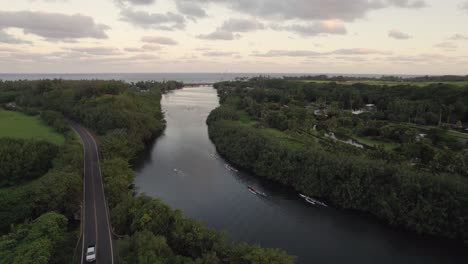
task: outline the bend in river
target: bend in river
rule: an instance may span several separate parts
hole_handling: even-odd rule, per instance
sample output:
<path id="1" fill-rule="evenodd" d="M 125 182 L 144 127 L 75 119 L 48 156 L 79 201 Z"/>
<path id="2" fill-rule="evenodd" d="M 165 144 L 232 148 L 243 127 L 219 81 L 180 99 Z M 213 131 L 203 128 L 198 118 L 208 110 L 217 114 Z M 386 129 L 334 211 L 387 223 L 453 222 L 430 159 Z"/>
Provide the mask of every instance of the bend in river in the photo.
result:
<path id="1" fill-rule="evenodd" d="M 139 191 L 161 199 L 173 208 L 182 210 L 184 214 L 203 222 L 209 227 L 226 232 L 233 241 L 246 241 L 268 247 L 281 248 L 290 254 L 298 257 L 298 263 L 357 263 L 362 264 L 389 263 L 468 263 L 468 249 L 449 241 L 425 237 L 392 229 L 365 215 L 312 205 L 305 202 L 296 192 L 269 181 L 244 172 L 238 172 L 216 154 L 216 149 L 209 139 L 205 122 L 209 112 L 218 106 L 218 98 L 215 89 L 206 87 L 185 88 L 163 95 L 162 106 L 166 114 L 167 126 L 164 134 L 157 140 L 149 153 L 141 161 L 137 168 L 137 175 L 135 183 Z M 265 193 L 265 197 L 249 191 L 247 185 L 252 185 L 257 191 Z"/>

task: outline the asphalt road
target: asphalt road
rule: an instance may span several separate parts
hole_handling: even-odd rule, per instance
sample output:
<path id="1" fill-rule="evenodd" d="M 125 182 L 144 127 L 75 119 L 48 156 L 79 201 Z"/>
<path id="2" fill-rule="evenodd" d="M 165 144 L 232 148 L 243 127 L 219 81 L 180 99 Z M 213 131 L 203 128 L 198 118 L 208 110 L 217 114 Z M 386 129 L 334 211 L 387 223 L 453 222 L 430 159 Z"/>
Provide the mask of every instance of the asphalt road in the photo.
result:
<path id="1" fill-rule="evenodd" d="M 83 194 L 84 198 L 82 212 L 82 228 L 81 263 L 86 263 L 86 250 L 89 245 L 96 245 L 96 263 L 114 263 L 112 238 L 107 205 L 104 190 L 103 181 L 100 168 L 99 159 L 98 148 L 94 138 L 88 130 L 76 123 L 71 123 L 72 126 L 82 139 L 84 150 L 84 161 Z"/>

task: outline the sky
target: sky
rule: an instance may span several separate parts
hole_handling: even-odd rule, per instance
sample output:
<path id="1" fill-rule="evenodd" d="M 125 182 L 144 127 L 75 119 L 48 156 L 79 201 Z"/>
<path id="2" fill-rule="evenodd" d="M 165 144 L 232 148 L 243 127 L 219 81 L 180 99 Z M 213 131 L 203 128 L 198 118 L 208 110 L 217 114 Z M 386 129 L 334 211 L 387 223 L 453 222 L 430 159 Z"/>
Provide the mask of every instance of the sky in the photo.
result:
<path id="1" fill-rule="evenodd" d="M 468 74 L 468 0 L 210 0 L 0 0 L 0 73 L 71 73 L 194 72 L 313 73 L 370 74 Z"/>

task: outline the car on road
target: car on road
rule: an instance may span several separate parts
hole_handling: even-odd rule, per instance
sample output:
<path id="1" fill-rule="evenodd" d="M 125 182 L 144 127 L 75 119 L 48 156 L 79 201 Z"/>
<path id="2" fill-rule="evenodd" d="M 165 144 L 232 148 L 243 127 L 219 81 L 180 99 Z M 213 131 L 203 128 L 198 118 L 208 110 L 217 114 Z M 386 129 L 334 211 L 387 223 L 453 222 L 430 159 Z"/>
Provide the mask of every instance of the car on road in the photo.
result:
<path id="1" fill-rule="evenodd" d="M 86 261 L 89 262 L 94 262 L 96 259 L 96 249 L 95 245 L 91 245 L 89 246 L 88 246 L 86 254 Z"/>

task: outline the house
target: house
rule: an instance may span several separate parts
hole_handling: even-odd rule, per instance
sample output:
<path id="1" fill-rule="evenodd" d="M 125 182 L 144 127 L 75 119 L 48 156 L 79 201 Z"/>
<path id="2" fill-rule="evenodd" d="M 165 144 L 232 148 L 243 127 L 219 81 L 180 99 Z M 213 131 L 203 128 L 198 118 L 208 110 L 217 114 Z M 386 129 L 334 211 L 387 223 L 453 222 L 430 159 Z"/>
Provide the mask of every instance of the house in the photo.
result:
<path id="1" fill-rule="evenodd" d="M 445 124 L 445 128 L 446 127 L 456 130 L 463 130 L 464 126 L 463 128 L 463 123 L 461 121 L 457 121 L 459 122 L 449 124 Z"/>
<path id="2" fill-rule="evenodd" d="M 372 112 L 377 110 L 376 105 L 374 104 L 366 104 L 365 106 L 365 110 Z"/>
<path id="3" fill-rule="evenodd" d="M 362 109 L 360 110 L 353 110 L 352 113 L 354 115 L 358 115 L 368 112 L 368 111 Z"/>
<path id="4" fill-rule="evenodd" d="M 416 136 L 416 141 L 418 142 L 427 137 L 429 135 L 421 133 L 417 135 Z"/>
<path id="5" fill-rule="evenodd" d="M 15 102 L 9 102 L 11 103 L 7 103 L 5 107 L 7 110 L 16 110 L 17 108 L 17 106 Z"/>
<path id="6" fill-rule="evenodd" d="M 318 109 L 314 111 L 314 115 L 320 117 L 326 117 L 328 116 L 327 113 L 326 109 Z"/>

